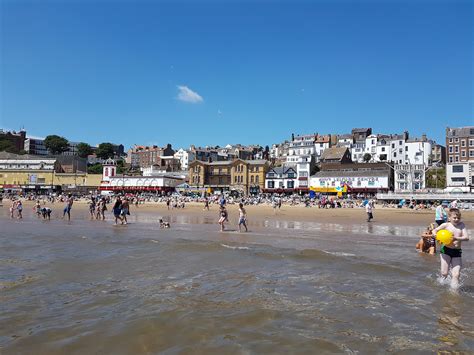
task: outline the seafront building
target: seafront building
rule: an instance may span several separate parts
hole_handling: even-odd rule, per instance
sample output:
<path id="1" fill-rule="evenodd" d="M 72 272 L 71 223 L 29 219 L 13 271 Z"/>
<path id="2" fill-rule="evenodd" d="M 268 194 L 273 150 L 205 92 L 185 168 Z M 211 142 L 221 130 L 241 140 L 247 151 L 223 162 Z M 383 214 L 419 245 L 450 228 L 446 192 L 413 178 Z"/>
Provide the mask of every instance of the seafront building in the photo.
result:
<path id="1" fill-rule="evenodd" d="M 155 171 L 150 167 L 145 169 L 145 174 L 142 176 L 131 176 L 123 174 L 117 174 L 117 166 L 115 160 L 109 158 L 103 165 L 103 172 L 101 176 L 101 182 L 98 188 L 101 191 L 106 191 L 122 193 L 132 193 L 149 192 L 158 193 L 162 195 L 166 195 L 174 191 L 176 187 L 184 182 L 186 177 L 182 174 L 169 172 Z"/>
<path id="2" fill-rule="evenodd" d="M 472 192 L 474 189 L 474 126 L 465 126 L 467 127 L 451 128 L 446 128 L 446 150 L 447 154 L 446 177 L 447 186 L 449 190 L 455 190 L 465 192 Z"/>
<path id="3" fill-rule="evenodd" d="M 193 188 L 204 188 L 210 192 L 227 191 L 247 195 L 261 193 L 265 187 L 265 176 L 271 164 L 265 160 L 248 160 L 236 159 L 232 161 L 225 161 L 205 162 L 196 160 L 189 164 L 189 185 Z"/>
<path id="4" fill-rule="evenodd" d="M 0 188 L 7 192 L 21 191 L 54 192 L 73 190 L 89 191 L 97 189 L 100 184 L 101 179 L 101 175 L 86 173 L 85 169 L 81 170 L 77 169 L 82 165 L 75 164 L 71 157 L 49 157 L 29 155 L 20 155 L 4 152 L 0 152 Z"/>

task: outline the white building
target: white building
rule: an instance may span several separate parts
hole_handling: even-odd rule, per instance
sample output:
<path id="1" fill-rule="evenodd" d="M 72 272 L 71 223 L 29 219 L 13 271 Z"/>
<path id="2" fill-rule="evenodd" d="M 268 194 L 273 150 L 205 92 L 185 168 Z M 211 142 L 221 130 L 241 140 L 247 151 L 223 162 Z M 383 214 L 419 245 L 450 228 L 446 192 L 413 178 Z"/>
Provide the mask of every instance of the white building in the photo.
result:
<path id="1" fill-rule="evenodd" d="M 174 158 L 179 159 L 181 168 L 181 170 L 188 170 L 189 168 L 189 163 L 190 163 L 195 160 L 195 156 L 193 152 L 189 150 L 186 150 L 182 148 L 179 149 L 179 150 L 175 152 L 174 157 Z"/>
<path id="2" fill-rule="evenodd" d="M 0 157 L 0 170 L 16 169 L 33 170 L 55 170 L 56 166 L 57 159 L 53 158 L 41 157 L 26 155 L 19 156 L 11 153 L 1 152 Z"/>
<path id="3" fill-rule="evenodd" d="M 447 163 L 446 168 L 446 178 L 447 190 L 460 190 L 466 192 L 470 192 L 474 186 L 474 160 L 470 161 L 451 163 Z"/>
<path id="4" fill-rule="evenodd" d="M 426 188 L 426 174 L 427 166 L 423 164 L 394 164 L 394 186 L 395 192 L 420 192 Z"/>
<path id="5" fill-rule="evenodd" d="M 99 189 L 103 191 L 132 192 L 151 192 L 166 193 L 174 191 L 175 187 L 185 181 L 184 176 L 169 174 L 171 173 L 155 174 L 151 176 L 133 176 L 117 175 L 115 160 L 109 159 L 104 163 L 102 181 Z"/>
<path id="6" fill-rule="evenodd" d="M 272 168 L 268 171 L 266 175 L 265 186 L 265 192 L 275 192 L 279 193 L 284 192 L 294 192 L 297 184 L 297 171 L 292 167 L 287 167 L 283 166 L 281 167 L 276 167 Z"/>
<path id="7" fill-rule="evenodd" d="M 373 193 L 381 191 L 388 191 L 390 188 L 390 175 L 388 170 L 350 170 L 349 169 L 342 171 L 321 171 L 312 176 L 310 182 L 310 189 L 315 192 L 320 193 L 328 193 L 341 191 L 346 185 L 348 193 L 360 193 L 362 192 Z"/>

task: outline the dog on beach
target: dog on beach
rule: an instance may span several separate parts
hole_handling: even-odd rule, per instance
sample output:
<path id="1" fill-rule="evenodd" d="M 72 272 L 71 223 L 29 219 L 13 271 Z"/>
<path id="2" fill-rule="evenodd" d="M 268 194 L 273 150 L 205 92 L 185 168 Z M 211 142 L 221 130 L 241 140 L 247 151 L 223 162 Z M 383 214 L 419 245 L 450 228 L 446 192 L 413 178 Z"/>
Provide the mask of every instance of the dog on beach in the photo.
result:
<path id="1" fill-rule="evenodd" d="M 161 228 L 170 228 L 170 223 L 168 222 L 163 221 L 163 219 L 159 219 L 160 227 Z"/>

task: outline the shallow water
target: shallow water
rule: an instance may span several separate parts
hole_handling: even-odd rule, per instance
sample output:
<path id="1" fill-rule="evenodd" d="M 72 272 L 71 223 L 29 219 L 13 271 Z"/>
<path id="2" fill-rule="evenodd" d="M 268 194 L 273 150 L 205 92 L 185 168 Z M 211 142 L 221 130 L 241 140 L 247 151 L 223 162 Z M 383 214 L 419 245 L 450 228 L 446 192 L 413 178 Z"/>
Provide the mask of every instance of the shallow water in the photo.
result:
<path id="1" fill-rule="evenodd" d="M 416 253 L 414 246 L 423 227 L 371 224 L 296 222 L 281 220 L 251 221 L 248 233 L 239 234 L 235 225 L 229 226 L 230 232 L 219 233 L 213 212 L 197 216 L 187 214 L 163 216 L 172 223 L 172 229 L 158 229 L 156 223 L 157 215 L 150 212 L 133 213 L 128 226 L 113 226 L 111 221 L 88 221 L 86 211 L 74 210 L 72 222 L 55 219 L 48 221 L 38 220 L 29 210 L 22 221 L 8 219 L 6 208 L 0 209 L 0 305 L 0 351 L 6 354 L 76 354 L 102 353 L 125 354 L 175 353 L 220 354 L 263 353 L 353 353 L 460 351 L 470 352 L 474 347 L 474 311 L 473 244 L 463 244 L 464 265 L 461 290 L 456 294 L 438 282 L 439 258 Z"/>

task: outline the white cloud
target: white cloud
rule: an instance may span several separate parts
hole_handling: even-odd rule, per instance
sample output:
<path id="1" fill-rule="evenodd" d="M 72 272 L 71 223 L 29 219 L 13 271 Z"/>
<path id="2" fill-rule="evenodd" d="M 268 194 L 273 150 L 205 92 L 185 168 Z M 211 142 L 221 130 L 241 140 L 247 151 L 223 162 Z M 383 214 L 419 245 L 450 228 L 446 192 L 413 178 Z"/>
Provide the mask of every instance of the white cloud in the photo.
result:
<path id="1" fill-rule="evenodd" d="M 203 98 L 196 92 L 190 89 L 186 86 L 177 86 L 177 87 L 179 91 L 177 98 L 179 100 L 184 102 L 193 103 L 198 103 L 203 102 Z"/>

